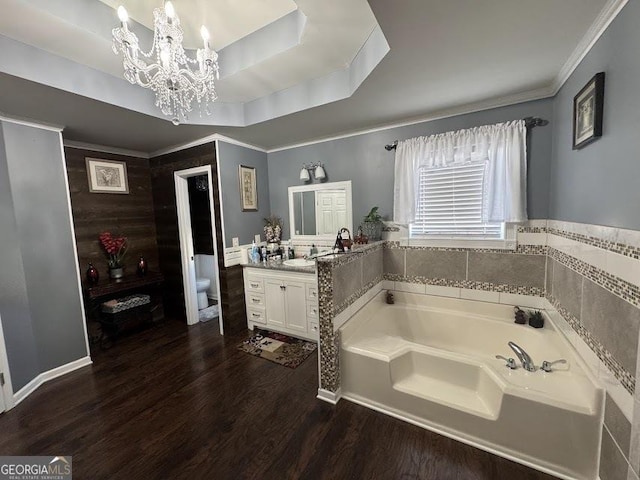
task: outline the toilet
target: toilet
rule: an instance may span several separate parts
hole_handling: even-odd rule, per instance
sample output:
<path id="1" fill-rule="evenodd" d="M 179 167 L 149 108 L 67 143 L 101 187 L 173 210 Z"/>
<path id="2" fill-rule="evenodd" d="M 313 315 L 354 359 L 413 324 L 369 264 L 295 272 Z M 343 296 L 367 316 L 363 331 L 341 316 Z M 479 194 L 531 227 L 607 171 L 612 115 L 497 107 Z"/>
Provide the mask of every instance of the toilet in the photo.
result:
<path id="1" fill-rule="evenodd" d="M 208 302 L 207 291 L 210 286 L 211 280 L 207 278 L 196 278 L 197 299 L 198 309 L 200 310 L 204 309 L 208 307 Z"/>

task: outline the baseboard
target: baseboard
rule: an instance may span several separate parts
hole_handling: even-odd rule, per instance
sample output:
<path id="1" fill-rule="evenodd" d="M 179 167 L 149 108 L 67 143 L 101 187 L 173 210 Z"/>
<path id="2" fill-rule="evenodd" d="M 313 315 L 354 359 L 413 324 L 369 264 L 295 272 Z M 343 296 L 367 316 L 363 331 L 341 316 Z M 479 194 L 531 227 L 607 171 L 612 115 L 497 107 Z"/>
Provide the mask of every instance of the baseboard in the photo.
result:
<path id="1" fill-rule="evenodd" d="M 37 376 L 13 395 L 14 407 L 17 405 L 31 394 L 44 383 L 54 379 L 88 365 L 93 364 L 90 356 L 84 357 L 69 363 L 42 373 Z"/>
<path id="2" fill-rule="evenodd" d="M 336 393 L 325 389 L 319 388 L 317 398 L 332 404 L 335 405 L 337 404 L 341 397 L 341 391 L 339 388 Z"/>

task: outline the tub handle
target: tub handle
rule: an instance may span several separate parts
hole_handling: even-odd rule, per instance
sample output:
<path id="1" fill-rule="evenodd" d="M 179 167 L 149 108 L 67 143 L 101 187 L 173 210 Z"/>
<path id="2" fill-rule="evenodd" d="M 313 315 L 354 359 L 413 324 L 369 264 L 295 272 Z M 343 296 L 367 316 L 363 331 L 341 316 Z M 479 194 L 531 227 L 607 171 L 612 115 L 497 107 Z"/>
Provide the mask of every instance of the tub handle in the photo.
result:
<path id="1" fill-rule="evenodd" d="M 500 359 L 506 361 L 506 365 L 505 366 L 511 369 L 516 369 L 517 367 L 514 358 L 508 358 L 501 355 L 496 355 L 495 359 Z"/>
<path id="2" fill-rule="evenodd" d="M 565 364 L 568 362 L 564 359 L 560 359 L 552 362 L 544 361 L 542 363 L 541 370 L 542 370 L 547 373 L 552 371 L 551 367 L 555 364 Z"/>

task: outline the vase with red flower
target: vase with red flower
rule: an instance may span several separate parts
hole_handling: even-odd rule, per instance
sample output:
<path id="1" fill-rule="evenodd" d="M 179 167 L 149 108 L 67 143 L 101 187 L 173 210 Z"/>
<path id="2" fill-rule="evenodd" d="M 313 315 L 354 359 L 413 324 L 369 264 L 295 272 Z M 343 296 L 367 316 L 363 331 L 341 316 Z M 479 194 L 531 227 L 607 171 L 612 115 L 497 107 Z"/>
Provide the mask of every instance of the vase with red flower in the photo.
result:
<path id="1" fill-rule="evenodd" d="M 100 242 L 107 255 L 110 277 L 114 279 L 122 278 L 124 274 L 123 269 L 123 260 L 128 246 L 126 237 L 115 237 L 109 232 L 104 232 L 99 235 Z"/>

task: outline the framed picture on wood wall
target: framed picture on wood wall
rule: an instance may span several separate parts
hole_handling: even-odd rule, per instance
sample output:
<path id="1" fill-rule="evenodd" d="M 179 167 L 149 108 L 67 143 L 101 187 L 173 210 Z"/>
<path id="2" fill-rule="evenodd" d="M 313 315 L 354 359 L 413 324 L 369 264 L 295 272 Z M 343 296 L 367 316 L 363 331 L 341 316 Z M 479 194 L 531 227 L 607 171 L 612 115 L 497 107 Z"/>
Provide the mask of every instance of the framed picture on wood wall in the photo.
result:
<path id="1" fill-rule="evenodd" d="M 256 168 L 240 165 L 239 168 L 239 179 L 241 206 L 242 211 L 258 211 L 258 199 L 257 195 L 256 172 Z"/>
<path id="2" fill-rule="evenodd" d="M 99 159 L 87 157 L 85 157 L 89 187 L 89 191 L 93 193 L 104 193 L 129 194 L 126 163 L 124 162 Z"/>
<path id="3" fill-rule="evenodd" d="M 574 98 L 573 113 L 573 150 L 580 149 L 602 136 L 603 124 L 604 91 L 605 77 L 605 72 L 600 72 L 595 75 L 582 89 Z"/>

